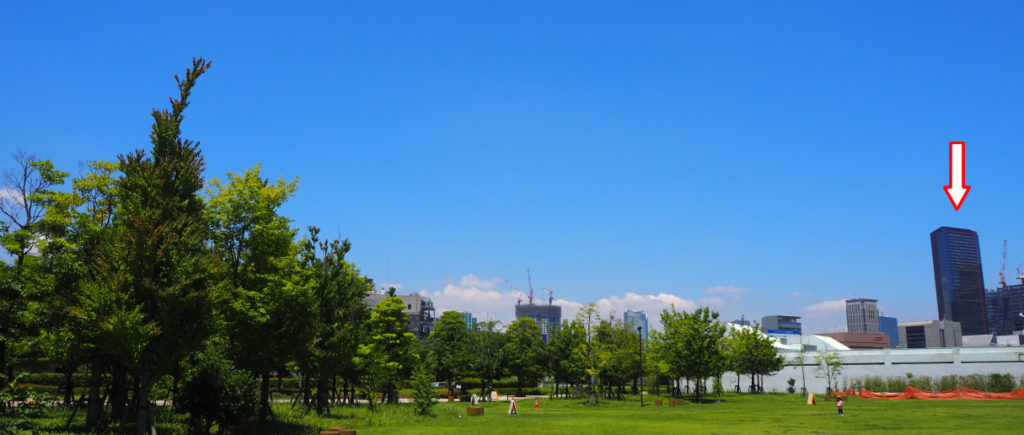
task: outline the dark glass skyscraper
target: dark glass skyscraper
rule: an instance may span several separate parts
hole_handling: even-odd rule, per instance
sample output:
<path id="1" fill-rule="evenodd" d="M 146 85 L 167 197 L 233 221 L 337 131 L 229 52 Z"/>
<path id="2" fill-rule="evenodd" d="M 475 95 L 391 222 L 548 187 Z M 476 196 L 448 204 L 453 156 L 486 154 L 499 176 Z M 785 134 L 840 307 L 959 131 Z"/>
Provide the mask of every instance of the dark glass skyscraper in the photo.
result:
<path id="1" fill-rule="evenodd" d="M 985 299 L 985 294 L 977 233 L 971 230 L 946 227 L 940 227 L 931 233 L 931 240 L 939 319 L 956 321 L 961 324 L 963 335 L 984 334 L 988 333 Z"/>

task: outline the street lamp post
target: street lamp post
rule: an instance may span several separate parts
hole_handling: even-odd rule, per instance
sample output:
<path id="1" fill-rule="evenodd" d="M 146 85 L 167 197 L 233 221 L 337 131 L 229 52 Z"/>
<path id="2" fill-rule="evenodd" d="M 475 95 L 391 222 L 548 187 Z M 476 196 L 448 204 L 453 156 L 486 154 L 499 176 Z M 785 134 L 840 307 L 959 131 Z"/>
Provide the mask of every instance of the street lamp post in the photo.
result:
<path id="1" fill-rule="evenodd" d="M 640 342 L 639 348 L 640 366 L 641 375 L 640 378 L 640 397 L 641 407 L 644 407 L 643 394 L 644 375 L 643 368 L 643 345 L 642 326 L 637 326 L 639 342 Z"/>

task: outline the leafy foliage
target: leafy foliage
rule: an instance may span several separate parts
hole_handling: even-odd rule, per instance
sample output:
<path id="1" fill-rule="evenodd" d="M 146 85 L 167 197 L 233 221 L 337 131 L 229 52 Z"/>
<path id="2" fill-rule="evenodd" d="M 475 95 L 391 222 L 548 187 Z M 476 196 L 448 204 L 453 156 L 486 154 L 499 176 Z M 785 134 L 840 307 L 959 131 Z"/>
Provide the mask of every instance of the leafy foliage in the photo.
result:
<path id="1" fill-rule="evenodd" d="M 234 368 L 224 354 L 223 343 L 214 340 L 207 344 L 205 350 L 194 355 L 187 363 L 182 390 L 176 400 L 176 409 L 189 413 L 189 423 L 192 433 L 210 433 L 215 424 L 219 433 L 244 433 L 244 429 L 252 422 L 257 410 L 258 404 L 253 392 L 256 388 L 254 379 L 244 370 Z"/>

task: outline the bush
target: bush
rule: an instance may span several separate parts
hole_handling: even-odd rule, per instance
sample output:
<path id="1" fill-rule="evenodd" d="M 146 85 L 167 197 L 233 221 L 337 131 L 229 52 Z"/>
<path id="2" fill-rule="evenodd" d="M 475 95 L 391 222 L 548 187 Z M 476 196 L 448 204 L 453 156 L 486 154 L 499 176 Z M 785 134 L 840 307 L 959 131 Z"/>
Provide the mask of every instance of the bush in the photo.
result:
<path id="1" fill-rule="evenodd" d="M 206 350 L 196 355 L 189 365 L 176 405 L 178 409 L 189 413 L 189 426 L 192 433 L 209 433 L 215 423 L 218 427 L 218 433 L 240 433 L 244 427 L 250 423 L 257 412 L 256 381 L 248 372 L 234 368 L 230 362 L 216 345 L 210 344 Z"/>
<path id="2" fill-rule="evenodd" d="M 899 392 L 904 390 L 907 385 L 924 390 L 935 391 L 946 391 L 955 389 L 961 386 L 977 390 L 989 392 L 1010 392 L 1017 388 L 1017 382 L 1011 374 L 973 374 L 968 376 L 948 375 L 938 378 L 933 378 L 926 376 L 891 377 L 886 379 L 876 376 L 869 376 L 853 380 L 850 384 L 854 389 L 863 388 L 876 392 Z"/>
<path id="3" fill-rule="evenodd" d="M 0 384 L 0 402 L 11 406 L 0 407 L 0 434 L 17 434 L 27 430 L 34 433 L 32 419 L 40 418 L 45 407 L 44 403 L 50 401 L 48 398 L 22 383 L 22 375 L 18 374 L 9 384 Z"/>
<path id="4" fill-rule="evenodd" d="M 940 391 L 945 391 L 952 390 L 960 386 L 960 377 L 956 375 L 947 375 L 940 378 L 938 382 L 937 389 Z"/>
<path id="5" fill-rule="evenodd" d="M 994 373 L 989 375 L 987 391 L 994 392 L 1009 392 L 1014 390 L 1016 386 L 1014 379 L 1010 374 L 996 374 Z"/>
<path id="6" fill-rule="evenodd" d="M 431 376 L 428 372 L 424 364 L 420 364 L 416 370 L 415 378 L 413 382 L 414 391 L 413 396 L 416 413 L 420 415 L 428 415 L 430 408 L 437 404 L 436 392 L 431 385 Z"/>

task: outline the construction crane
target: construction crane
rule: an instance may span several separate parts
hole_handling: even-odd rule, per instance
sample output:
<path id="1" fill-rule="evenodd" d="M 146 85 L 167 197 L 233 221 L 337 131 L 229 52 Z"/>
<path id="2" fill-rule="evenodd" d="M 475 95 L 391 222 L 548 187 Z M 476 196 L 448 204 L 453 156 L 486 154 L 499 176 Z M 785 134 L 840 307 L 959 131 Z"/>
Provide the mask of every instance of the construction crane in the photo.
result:
<path id="1" fill-rule="evenodd" d="M 506 283 L 510 289 L 513 294 L 517 296 L 517 305 L 520 305 L 522 301 L 523 297 L 522 293 L 517 289 L 513 286 L 509 280 L 505 280 Z"/>
<path id="2" fill-rule="evenodd" d="M 1002 268 L 999 274 L 999 282 L 1002 288 L 1006 288 L 1007 284 L 1005 279 L 1006 259 L 1007 244 L 1007 240 L 1004 239 L 1004 242 L 1002 256 Z"/>
<path id="3" fill-rule="evenodd" d="M 1024 285 L 1024 270 L 1022 270 L 1022 266 L 1018 266 L 1017 269 L 1017 275 L 1018 273 L 1017 279 L 1020 280 L 1022 285 Z"/>
<path id="4" fill-rule="evenodd" d="M 528 274 L 528 278 L 529 294 L 528 302 L 531 306 L 533 303 L 533 299 L 534 293 L 532 287 L 532 279 L 530 275 L 530 270 L 528 266 L 527 270 Z"/>
<path id="5" fill-rule="evenodd" d="M 550 305 L 552 305 L 553 301 L 553 292 L 550 290 L 546 288 L 543 289 L 548 298 L 549 304 Z"/>

